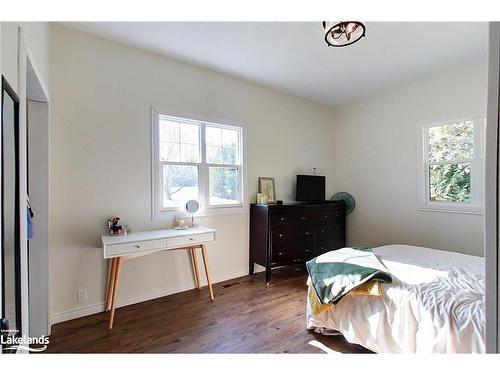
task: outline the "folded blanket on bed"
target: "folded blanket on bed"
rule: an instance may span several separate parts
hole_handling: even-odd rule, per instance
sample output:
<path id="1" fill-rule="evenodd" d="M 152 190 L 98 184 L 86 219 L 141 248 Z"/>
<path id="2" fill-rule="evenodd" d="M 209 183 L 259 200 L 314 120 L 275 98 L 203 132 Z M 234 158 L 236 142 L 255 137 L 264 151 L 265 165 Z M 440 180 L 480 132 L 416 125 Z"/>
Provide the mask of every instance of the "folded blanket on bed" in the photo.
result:
<path id="1" fill-rule="evenodd" d="M 344 248 L 337 250 L 328 252 L 317 257 L 306 263 L 311 283 L 317 297 L 322 304 L 334 304 L 338 302 L 347 294 L 368 282 L 375 281 L 390 283 L 392 282 L 392 278 L 385 267 L 373 253 L 371 249 L 351 248 Z"/>
<path id="2" fill-rule="evenodd" d="M 308 299 L 309 305 L 311 309 L 312 314 L 316 316 L 333 308 L 334 304 L 330 303 L 326 304 L 322 304 L 317 295 L 313 287 L 312 288 L 310 277 L 307 281 L 308 289 Z M 381 282 L 377 280 L 373 281 L 369 281 L 350 291 L 348 295 L 371 296 L 376 296 L 381 297 L 383 294 Z"/>

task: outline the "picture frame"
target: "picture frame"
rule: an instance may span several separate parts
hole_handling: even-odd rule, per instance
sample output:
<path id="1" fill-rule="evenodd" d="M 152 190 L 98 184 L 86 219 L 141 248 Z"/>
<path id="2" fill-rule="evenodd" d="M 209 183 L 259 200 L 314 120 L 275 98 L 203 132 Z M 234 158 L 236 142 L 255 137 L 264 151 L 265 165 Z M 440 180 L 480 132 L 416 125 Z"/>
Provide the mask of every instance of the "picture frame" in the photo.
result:
<path id="1" fill-rule="evenodd" d="M 268 199 L 268 203 L 272 203 L 272 204 L 276 203 L 276 197 L 275 180 L 274 178 L 266 177 L 259 177 L 258 180 L 258 193 L 264 194 L 266 195 Z"/>

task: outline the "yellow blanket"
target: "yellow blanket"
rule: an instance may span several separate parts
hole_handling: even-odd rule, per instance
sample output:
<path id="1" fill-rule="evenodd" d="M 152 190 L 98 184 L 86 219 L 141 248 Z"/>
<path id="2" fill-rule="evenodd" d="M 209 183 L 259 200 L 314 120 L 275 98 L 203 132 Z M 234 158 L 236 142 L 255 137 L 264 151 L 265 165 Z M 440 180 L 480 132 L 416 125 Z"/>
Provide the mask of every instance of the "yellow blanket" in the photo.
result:
<path id="1" fill-rule="evenodd" d="M 318 315 L 331 309 L 335 305 L 331 304 L 322 304 L 318 298 L 316 293 L 314 289 L 310 284 L 310 278 L 307 282 L 308 288 L 308 298 L 312 313 L 315 315 Z M 361 295 L 382 296 L 382 287 L 380 281 L 370 281 L 356 288 L 349 292 L 350 295 Z"/>

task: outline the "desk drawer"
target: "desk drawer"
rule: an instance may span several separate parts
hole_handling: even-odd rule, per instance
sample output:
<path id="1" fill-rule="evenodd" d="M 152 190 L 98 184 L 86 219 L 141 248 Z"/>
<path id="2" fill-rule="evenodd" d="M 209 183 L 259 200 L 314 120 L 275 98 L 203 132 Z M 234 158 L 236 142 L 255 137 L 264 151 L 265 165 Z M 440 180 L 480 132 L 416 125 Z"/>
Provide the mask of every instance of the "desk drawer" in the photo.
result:
<path id="1" fill-rule="evenodd" d="M 141 252 L 161 249 L 165 249 L 167 246 L 167 242 L 164 238 L 160 240 L 150 240 L 146 241 L 134 242 L 120 244 L 108 245 L 106 248 L 106 256 L 109 257 L 119 256 L 136 252 Z"/>
<path id="2" fill-rule="evenodd" d="M 203 243 L 215 240 L 214 233 L 204 233 L 202 234 L 196 234 L 176 237 L 167 239 L 167 248 L 173 248 L 186 246 Z"/>

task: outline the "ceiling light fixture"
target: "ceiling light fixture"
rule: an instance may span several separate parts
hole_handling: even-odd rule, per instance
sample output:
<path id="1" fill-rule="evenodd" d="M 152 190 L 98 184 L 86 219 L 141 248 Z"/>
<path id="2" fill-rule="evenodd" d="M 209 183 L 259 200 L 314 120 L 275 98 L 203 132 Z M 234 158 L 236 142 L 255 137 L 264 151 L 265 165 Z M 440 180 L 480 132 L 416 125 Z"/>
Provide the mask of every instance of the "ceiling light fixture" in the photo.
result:
<path id="1" fill-rule="evenodd" d="M 325 40 L 328 46 L 337 47 L 347 46 L 352 44 L 356 42 L 365 36 L 366 29 L 364 24 L 358 21 L 325 21 L 322 23 L 325 31 Z"/>

